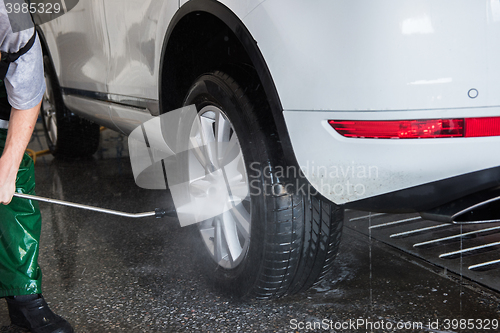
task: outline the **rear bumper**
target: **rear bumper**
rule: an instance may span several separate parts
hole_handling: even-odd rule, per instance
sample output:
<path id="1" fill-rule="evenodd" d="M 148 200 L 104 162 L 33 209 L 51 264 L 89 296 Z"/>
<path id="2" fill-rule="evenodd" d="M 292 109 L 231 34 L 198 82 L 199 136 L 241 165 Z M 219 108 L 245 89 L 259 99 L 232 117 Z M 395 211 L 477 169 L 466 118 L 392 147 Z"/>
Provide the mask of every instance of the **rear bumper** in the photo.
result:
<path id="1" fill-rule="evenodd" d="M 470 193 L 498 185 L 499 178 L 500 158 L 498 151 L 500 144 L 500 137 L 425 139 L 372 139 L 346 138 L 337 133 L 328 123 L 328 119 L 351 120 L 383 120 L 483 117 L 500 116 L 500 107 L 464 109 L 357 112 L 319 111 L 285 111 L 284 114 L 294 153 L 300 166 L 309 182 L 325 197 L 337 204 L 344 204 L 361 209 L 400 211 L 418 211 L 430 208 Z"/>
<path id="2" fill-rule="evenodd" d="M 353 202 L 346 204 L 346 208 L 357 209 L 378 212 L 400 213 L 411 212 L 423 212 L 464 197 L 471 194 L 495 187 L 500 186 L 500 167 L 496 167 L 450 178 L 381 195 Z"/>

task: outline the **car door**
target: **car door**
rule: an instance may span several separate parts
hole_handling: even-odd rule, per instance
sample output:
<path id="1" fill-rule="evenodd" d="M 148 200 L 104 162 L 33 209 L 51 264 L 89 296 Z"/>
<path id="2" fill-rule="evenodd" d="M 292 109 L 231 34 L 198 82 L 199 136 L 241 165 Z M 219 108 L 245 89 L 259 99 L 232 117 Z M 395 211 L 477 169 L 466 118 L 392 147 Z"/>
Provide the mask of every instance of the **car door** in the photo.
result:
<path id="1" fill-rule="evenodd" d="M 65 105 L 73 112 L 88 119 L 92 120 L 104 126 L 113 128 L 113 124 L 110 119 L 108 103 L 100 100 L 106 95 L 107 90 L 109 51 L 109 42 L 106 31 L 103 0 L 84 0 L 69 9 L 66 3 L 65 14 L 41 24 L 40 28 L 46 44 L 47 55 L 52 61 L 62 93 Z M 50 4 L 50 0 L 43 3 Z"/>
<path id="2" fill-rule="evenodd" d="M 136 126 L 150 118 L 152 114 L 156 116 L 159 112 L 158 99 L 158 76 L 163 39 L 170 20 L 178 8 L 178 0 L 106 0 L 104 4 L 106 20 L 106 27 L 109 38 L 110 54 L 108 65 L 108 87 L 109 97 L 114 103 L 110 104 L 111 111 L 110 115 L 116 126 L 125 133 L 129 133 Z"/>
<path id="3" fill-rule="evenodd" d="M 42 25 L 43 31 L 51 52 L 51 56 L 62 88 L 68 88 L 93 92 L 107 92 L 107 69 L 109 53 L 108 37 L 106 37 L 103 6 L 103 0 L 80 0 L 77 5 L 65 14 L 53 20 Z"/>

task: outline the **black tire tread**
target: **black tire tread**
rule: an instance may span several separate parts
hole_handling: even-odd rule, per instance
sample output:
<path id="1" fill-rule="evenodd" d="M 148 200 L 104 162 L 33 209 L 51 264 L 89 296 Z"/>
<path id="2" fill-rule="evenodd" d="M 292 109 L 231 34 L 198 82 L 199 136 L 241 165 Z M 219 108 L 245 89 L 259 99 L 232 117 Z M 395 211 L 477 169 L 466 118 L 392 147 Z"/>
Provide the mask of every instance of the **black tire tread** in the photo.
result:
<path id="1" fill-rule="evenodd" d="M 343 213 L 342 208 L 327 201 L 317 195 L 309 197 L 309 207 L 305 207 L 302 198 L 287 193 L 287 198 L 291 202 L 286 206 L 278 205 L 283 201 L 282 197 L 275 197 L 276 205 L 273 213 L 276 217 L 274 224 L 288 225 L 293 223 L 292 232 L 280 234 L 275 232 L 271 241 L 266 244 L 266 254 L 274 259 L 267 259 L 265 267 L 266 274 L 263 274 L 259 280 L 255 293 L 258 298 L 266 298 L 279 297 L 300 292 L 306 290 L 323 279 L 326 274 L 331 270 L 340 244 L 343 224 Z M 301 210 L 310 210 L 310 214 L 303 214 Z M 286 255 L 286 259 L 279 256 Z M 287 248 L 282 248 L 286 244 Z"/>

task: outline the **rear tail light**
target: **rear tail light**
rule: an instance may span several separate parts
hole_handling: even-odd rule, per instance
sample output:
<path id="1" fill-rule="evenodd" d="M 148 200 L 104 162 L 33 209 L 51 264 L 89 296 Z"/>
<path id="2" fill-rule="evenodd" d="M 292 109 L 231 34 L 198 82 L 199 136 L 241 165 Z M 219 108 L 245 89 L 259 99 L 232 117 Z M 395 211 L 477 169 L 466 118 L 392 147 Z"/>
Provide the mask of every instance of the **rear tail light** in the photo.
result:
<path id="1" fill-rule="evenodd" d="M 487 117 L 483 118 L 465 118 L 466 124 L 465 133 L 465 137 L 472 137 L 495 136 L 500 136 L 500 117 Z"/>
<path id="2" fill-rule="evenodd" d="M 443 119 L 405 120 L 378 121 L 338 120 L 329 120 L 329 124 L 340 134 L 346 137 L 357 138 L 401 139 L 434 138 L 469 137 L 496 136 L 500 136 L 500 117 L 492 117 L 488 118 Z"/>

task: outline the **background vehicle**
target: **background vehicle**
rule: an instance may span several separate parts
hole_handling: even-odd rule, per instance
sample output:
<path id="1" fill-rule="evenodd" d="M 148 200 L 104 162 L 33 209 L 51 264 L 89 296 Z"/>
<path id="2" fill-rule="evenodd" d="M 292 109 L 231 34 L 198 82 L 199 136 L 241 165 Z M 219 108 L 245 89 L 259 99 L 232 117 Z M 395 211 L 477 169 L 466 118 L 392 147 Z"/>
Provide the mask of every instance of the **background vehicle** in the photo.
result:
<path id="1" fill-rule="evenodd" d="M 48 99 L 55 111 L 57 142 L 52 141 L 54 153 L 64 155 L 63 142 L 83 143 L 80 152 L 88 155 L 94 148 L 96 130 L 86 122 L 67 132 L 62 122 L 75 114 L 125 134 L 153 116 L 195 103 L 205 124 L 203 132 L 192 135 L 219 142 L 237 142 L 243 163 L 234 167 L 243 186 L 259 191 L 243 199 L 244 208 L 199 224 L 200 241 L 208 258 L 206 270 L 224 288 L 235 293 L 260 297 L 277 297 L 307 289 L 331 267 L 340 239 L 344 207 L 391 212 L 427 212 L 429 216 L 452 221 L 457 213 L 484 202 L 486 220 L 490 218 L 492 193 L 486 192 L 500 185 L 499 127 L 500 107 L 500 63 L 495 59 L 500 50 L 500 2 L 495 0 L 352 1 L 222 0 L 159 1 L 83 0 L 69 13 L 40 26 L 47 61 Z M 206 151 L 186 162 L 209 169 L 210 157 L 218 152 Z M 481 191 L 480 199 L 469 197 Z"/>

